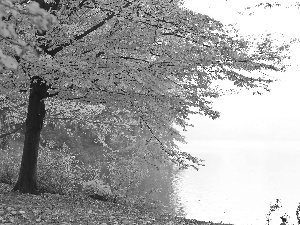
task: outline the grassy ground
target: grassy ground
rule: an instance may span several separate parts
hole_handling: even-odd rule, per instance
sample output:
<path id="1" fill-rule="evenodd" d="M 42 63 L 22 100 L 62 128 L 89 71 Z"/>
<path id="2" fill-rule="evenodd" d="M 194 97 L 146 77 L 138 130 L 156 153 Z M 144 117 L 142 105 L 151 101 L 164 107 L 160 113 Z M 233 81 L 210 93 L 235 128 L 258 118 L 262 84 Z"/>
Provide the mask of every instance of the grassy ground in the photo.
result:
<path id="1" fill-rule="evenodd" d="M 57 224 L 61 225 L 78 224 L 91 225 L 95 224 L 104 225 L 128 224 L 133 225 L 152 224 L 175 225 L 191 224 L 206 225 L 219 225 L 218 223 L 204 222 L 166 215 L 160 215 L 156 213 L 151 213 L 145 210 L 120 204 L 108 202 L 97 201 L 88 197 L 80 196 L 73 196 L 73 197 L 55 194 L 44 194 L 37 196 L 36 195 L 22 194 L 10 191 L 13 186 L 1 183 L 0 184 L 0 224 L 14 224 L 18 225 L 41 224 Z"/>

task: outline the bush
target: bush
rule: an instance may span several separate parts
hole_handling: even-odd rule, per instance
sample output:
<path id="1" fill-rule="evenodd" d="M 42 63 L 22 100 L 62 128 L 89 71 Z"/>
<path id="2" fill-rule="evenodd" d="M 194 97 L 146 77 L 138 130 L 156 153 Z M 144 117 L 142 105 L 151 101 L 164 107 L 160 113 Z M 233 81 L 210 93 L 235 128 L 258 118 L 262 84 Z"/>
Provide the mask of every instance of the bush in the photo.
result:
<path id="1" fill-rule="evenodd" d="M 83 169 L 79 161 L 75 159 L 75 156 L 67 152 L 68 150 L 66 144 L 61 151 L 54 151 L 47 148 L 42 148 L 39 155 L 38 162 L 38 188 L 40 192 L 44 192 L 58 194 L 72 194 L 78 192 L 80 185 L 82 182 L 82 173 Z"/>
<path id="2" fill-rule="evenodd" d="M 85 182 L 82 183 L 83 187 L 83 188 L 82 192 L 87 195 L 95 199 L 105 201 L 112 200 L 110 201 L 115 201 L 115 197 L 114 197 L 110 188 L 110 187 L 101 180 L 99 179 L 95 179 Z"/>
<path id="3" fill-rule="evenodd" d="M 19 169 L 19 161 L 17 158 L 13 157 L 9 154 L 10 150 L 11 149 L 7 149 L 9 150 L 1 151 L 0 158 L 0 183 L 3 183 L 11 185 L 15 184 L 15 183 L 17 180 Z"/>
<path id="4" fill-rule="evenodd" d="M 154 209 L 159 203 L 155 201 L 151 201 L 151 197 L 144 197 L 148 194 L 146 191 L 142 193 L 138 190 L 141 182 L 149 176 L 149 170 L 138 157 L 134 157 L 127 159 L 119 159 L 109 162 L 98 162 L 93 166 L 86 166 L 77 159 L 75 155 L 70 153 L 68 148 L 65 144 L 61 150 L 53 150 L 47 147 L 43 148 L 41 147 L 39 152 L 37 174 L 37 180 L 38 192 L 45 193 L 68 195 L 80 195 L 89 196 L 95 199 L 100 200 L 116 202 L 149 209 Z M 21 154 L 10 153 L 13 151 L 2 152 L 0 156 L 0 182 L 12 185 L 16 183 L 18 176 L 21 159 Z M 105 163 L 109 173 L 108 183 L 104 183 L 105 179 L 102 174 Z M 156 179 L 152 181 L 156 184 Z"/>

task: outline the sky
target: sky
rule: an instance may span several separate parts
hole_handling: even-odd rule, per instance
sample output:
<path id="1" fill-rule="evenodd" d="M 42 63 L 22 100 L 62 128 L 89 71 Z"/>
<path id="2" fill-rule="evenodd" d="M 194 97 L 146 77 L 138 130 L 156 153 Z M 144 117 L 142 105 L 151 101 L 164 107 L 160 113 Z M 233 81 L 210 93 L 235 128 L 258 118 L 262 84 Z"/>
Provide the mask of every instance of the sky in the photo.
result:
<path id="1" fill-rule="evenodd" d="M 213 108 L 221 113 L 221 117 L 215 120 L 202 116 L 192 116 L 190 122 L 194 124 L 194 128 L 189 128 L 187 132 L 183 132 L 187 142 L 221 140 L 254 141 L 300 141 L 300 107 L 298 98 L 300 95 L 300 88 L 298 88 L 300 81 L 299 67 L 300 57 L 300 44 L 292 45 L 291 52 L 291 62 L 292 66 L 285 72 L 281 74 L 273 74 L 280 80 L 270 86 L 272 92 L 266 92 L 262 95 L 252 95 L 252 91 L 244 91 L 236 95 L 223 96 L 218 99 L 214 100 Z M 226 24 L 234 23 L 242 34 L 247 34 L 272 33 L 283 34 L 284 39 L 295 38 L 300 38 L 300 29 L 295 25 L 300 19 L 300 9 L 281 7 L 269 9 L 258 8 L 254 8 L 255 15 L 249 16 L 246 12 L 243 16 L 237 12 L 244 12 L 246 7 L 251 6 L 264 1 L 250 0 L 185 0 L 185 7 L 200 13 L 205 14 Z"/>

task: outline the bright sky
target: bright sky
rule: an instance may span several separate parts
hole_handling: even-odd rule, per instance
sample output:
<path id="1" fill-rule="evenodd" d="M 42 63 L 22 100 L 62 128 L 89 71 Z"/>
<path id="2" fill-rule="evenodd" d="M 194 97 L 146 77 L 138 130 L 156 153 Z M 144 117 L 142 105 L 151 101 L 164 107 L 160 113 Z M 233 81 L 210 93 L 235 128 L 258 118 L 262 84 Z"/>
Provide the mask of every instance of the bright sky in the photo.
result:
<path id="1" fill-rule="evenodd" d="M 195 126 L 184 133 L 188 142 L 208 140 L 224 139 L 254 141 L 252 140 L 265 141 L 300 141 L 300 107 L 299 102 L 300 90 L 299 86 L 300 80 L 299 68 L 298 66 L 300 59 L 300 44 L 292 46 L 292 67 L 287 70 L 284 74 L 279 74 L 281 80 L 271 86 L 271 92 L 262 95 L 253 96 L 251 91 L 234 95 L 222 97 L 214 101 L 214 108 L 221 112 L 221 117 L 216 120 L 212 120 L 203 116 L 192 117 L 191 121 Z M 280 7 L 271 9 L 262 9 L 254 8 L 255 15 L 250 16 L 237 14 L 247 7 L 263 1 L 253 0 L 186 0 L 186 7 L 200 13 L 208 15 L 220 21 L 225 24 L 231 23 L 235 23 L 242 33 L 246 34 L 272 32 L 282 33 L 285 38 L 300 38 L 300 30 L 296 24 L 300 21 L 300 9 Z M 278 1 L 286 3 L 290 1 Z"/>

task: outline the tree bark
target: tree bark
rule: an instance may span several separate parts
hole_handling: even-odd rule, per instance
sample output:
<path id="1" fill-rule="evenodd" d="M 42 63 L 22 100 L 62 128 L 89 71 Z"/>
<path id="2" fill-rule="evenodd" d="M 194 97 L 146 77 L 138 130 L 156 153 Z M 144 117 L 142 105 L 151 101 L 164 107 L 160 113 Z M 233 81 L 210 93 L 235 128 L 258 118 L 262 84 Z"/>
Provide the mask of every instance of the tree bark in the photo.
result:
<path id="1" fill-rule="evenodd" d="M 35 76 L 36 77 L 31 78 L 30 90 L 28 110 L 27 114 L 26 123 L 26 128 L 22 159 L 19 174 L 18 180 L 16 184 L 13 189 L 13 191 L 19 191 L 22 193 L 38 194 L 37 185 L 37 164 L 38 152 L 40 137 L 40 133 L 43 126 L 43 121 L 45 117 L 45 107 L 44 100 L 48 95 L 48 88 L 45 82 L 39 77 Z"/>

